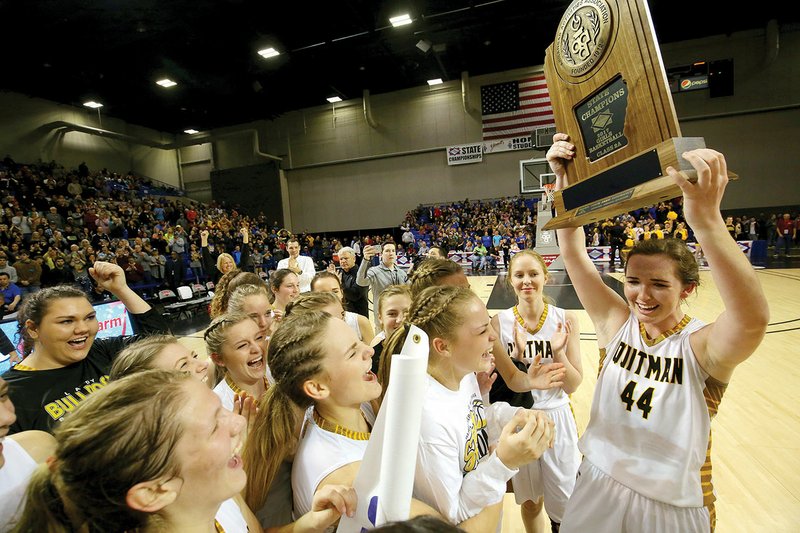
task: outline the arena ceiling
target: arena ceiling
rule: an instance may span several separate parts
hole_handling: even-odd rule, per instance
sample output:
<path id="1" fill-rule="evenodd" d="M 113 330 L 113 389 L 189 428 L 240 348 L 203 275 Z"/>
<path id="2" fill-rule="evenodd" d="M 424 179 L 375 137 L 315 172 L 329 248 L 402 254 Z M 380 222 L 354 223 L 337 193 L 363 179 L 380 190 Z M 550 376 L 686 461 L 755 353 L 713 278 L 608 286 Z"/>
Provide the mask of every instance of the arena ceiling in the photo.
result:
<path id="1" fill-rule="evenodd" d="M 428 79 L 458 80 L 464 70 L 472 76 L 540 64 L 569 0 L 335 0 L 330 2 L 259 0 L 0 0 L 0 16 L 4 22 L 0 37 L 3 53 L 0 88 L 75 106 L 91 99 L 104 103 L 101 113 L 169 133 L 178 133 L 189 127 L 201 130 L 278 117 L 287 111 L 324 104 L 327 97 L 360 98 L 364 89 L 377 94 L 425 84 Z M 798 21 L 796 3 L 766 2 L 740 10 L 732 2 L 671 0 L 649 1 L 659 42 L 665 43 L 762 27 L 772 18 L 782 23 Z M 393 28 L 388 18 L 407 12 L 414 22 Z M 256 52 L 271 46 L 281 54 L 268 60 Z M 154 82 L 166 77 L 178 84 L 164 89 Z"/>

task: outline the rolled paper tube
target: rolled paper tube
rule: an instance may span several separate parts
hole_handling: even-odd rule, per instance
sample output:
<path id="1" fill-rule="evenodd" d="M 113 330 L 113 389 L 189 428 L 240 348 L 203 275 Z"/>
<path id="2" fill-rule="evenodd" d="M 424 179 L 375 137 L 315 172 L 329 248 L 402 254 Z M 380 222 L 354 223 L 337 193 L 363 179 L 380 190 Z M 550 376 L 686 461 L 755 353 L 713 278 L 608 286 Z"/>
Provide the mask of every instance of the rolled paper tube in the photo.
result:
<path id="1" fill-rule="evenodd" d="M 411 326 L 400 354 L 392 356 L 390 384 L 372 430 L 366 452 L 353 485 L 358 497 L 357 511 L 353 518 L 343 516 L 337 529 L 338 533 L 358 533 L 391 521 L 408 520 L 410 510 L 423 404 L 428 382 L 426 378 L 429 346 L 427 334 L 415 326 Z"/>

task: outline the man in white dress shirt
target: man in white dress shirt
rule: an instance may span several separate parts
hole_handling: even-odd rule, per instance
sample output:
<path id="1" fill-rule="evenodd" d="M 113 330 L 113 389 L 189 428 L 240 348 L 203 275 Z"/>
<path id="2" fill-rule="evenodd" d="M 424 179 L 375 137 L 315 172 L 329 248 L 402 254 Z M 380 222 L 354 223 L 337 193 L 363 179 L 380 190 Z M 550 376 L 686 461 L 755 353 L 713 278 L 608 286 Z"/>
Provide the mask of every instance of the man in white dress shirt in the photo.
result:
<path id="1" fill-rule="evenodd" d="M 287 250 L 289 254 L 288 258 L 283 259 L 278 262 L 278 269 L 287 268 L 292 271 L 299 277 L 300 285 L 300 292 L 309 292 L 311 289 L 310 284 L 315 274 L 315 267 L 313 261 L 309 256 L 300 256 L 300 243 L 296 237 L 291 237 L 287 242 Z"/>

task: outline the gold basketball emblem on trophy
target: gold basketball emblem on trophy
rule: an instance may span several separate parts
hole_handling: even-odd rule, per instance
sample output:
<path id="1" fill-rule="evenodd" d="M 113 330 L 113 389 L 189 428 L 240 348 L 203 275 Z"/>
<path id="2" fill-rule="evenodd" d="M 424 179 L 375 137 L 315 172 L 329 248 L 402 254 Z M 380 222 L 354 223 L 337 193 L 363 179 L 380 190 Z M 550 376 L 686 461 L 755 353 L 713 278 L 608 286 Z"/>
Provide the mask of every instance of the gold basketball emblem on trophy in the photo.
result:
<path id="1" fill-rule="evenodd" d="M 557 55 L 562 72 L 574 77 L 582 76 L 591 70 L 603 56 L 608 47 L 612 24 L 611 11 L 608 4 L 605 0 L 576 0 L 568 8 L 560 22 L 554 43 L 557 48 Z"/>

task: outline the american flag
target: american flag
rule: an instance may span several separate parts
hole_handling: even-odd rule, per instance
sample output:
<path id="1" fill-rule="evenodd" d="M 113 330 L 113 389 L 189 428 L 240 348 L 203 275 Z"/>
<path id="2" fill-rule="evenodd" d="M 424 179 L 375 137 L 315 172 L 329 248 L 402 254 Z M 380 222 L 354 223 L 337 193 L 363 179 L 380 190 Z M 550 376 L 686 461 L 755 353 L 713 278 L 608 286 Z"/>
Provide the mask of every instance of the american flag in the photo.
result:
<path id="1" fill-rule="evenodd" d="M 544 75 L 540 74 L 529 78 L 481 87 L 482 125 L 483 139 L 488 140 L 527 135 L 531 135 L 533 128 L 555 126 L 551 103 Z"/>

